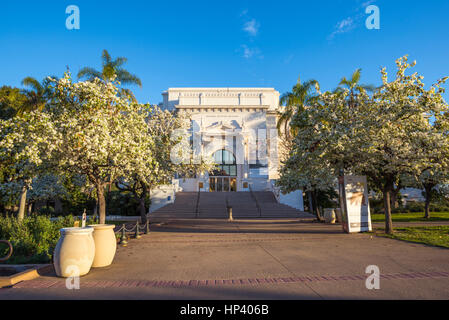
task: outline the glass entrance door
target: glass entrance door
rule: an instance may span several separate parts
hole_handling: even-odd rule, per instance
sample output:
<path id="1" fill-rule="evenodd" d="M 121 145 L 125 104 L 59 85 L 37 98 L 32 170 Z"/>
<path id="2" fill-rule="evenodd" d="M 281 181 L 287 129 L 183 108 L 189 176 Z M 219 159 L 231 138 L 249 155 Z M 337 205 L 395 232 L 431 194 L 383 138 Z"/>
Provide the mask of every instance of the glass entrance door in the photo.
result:
<path id="1" fill-rule="evenodd" d="M 209 184 L 210 188 L 210 192 L 237 192 L 237 168 L 236 159 L 233 153 L 223 149 L 218 151 L 214 153 L 214 158 L 217 168 L 209 174 L 210 179 Z"/>
<path id="2" fill-rule="evenodd" d="M 210 187 L 210 192 L 236 192 L 237 190 L 237 182 L 236 184 L 237 179 L 234 177 L 210 177 L 209 185 Z"/>

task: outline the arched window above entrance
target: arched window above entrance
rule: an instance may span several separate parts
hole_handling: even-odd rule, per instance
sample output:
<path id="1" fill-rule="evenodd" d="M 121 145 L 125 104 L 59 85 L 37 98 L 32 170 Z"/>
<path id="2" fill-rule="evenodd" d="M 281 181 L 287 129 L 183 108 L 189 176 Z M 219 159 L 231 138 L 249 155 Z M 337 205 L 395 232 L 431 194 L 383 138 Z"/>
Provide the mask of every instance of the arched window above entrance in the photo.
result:
<path id="1" fill-rule="evenodd" d="M 215 176 L 237 176 L 237 170 L 236 159 L 233 153 L 223 149 L 216 152 L 215 152 L 213 156 L 214 160 L 218 167 L 218 169 L 213 171 L 210 175 Z"/>

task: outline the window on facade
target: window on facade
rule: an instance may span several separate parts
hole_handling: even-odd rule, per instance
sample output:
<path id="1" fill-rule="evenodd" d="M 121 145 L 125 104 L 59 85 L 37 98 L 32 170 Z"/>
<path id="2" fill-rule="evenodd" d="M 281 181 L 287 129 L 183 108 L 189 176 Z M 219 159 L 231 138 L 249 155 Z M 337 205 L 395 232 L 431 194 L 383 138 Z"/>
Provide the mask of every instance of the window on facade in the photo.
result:
<path id="1" fill-rule="evenodd" d="M 218 169 L 213 171 L 210 175 L 213 176 L 236 176 L 237 174 L 237 170 L 236 159 L 234 155 L 230 152 L 226 150 L 218 150 L 214 155 L 214 160 L 218 167 Z"/>
<path id="2" fill-rule="evenodd" d="M 263 164 L 261 161 L 257 160 L 256 164 L 250 164 L 249 167 L 250 172 L 250 176 L 255 177 L 264 177 L 268 176 L 268 164 Z"/>

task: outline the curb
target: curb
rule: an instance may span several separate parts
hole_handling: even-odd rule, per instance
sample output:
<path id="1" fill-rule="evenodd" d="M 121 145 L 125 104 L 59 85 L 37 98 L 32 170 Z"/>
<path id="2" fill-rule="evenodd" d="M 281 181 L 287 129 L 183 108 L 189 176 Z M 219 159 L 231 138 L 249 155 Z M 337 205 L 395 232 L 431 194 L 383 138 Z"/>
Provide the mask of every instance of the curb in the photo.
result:
<path id="1" fill-rule="evenodd" d="M 32 268 L 13 275 L 4 277 L 0 277 L 0 288 L 9 287 L 13 286 L 21 282 L 26 281 L 33 280 L 41 276 L 40 275 L 40 274 L 50 270 L 54 266 L 51 264 L 47 264 L 43 265 L 36 265 Z M 9 267 L 13 267 L 15 266 L 11 266 Z"/>

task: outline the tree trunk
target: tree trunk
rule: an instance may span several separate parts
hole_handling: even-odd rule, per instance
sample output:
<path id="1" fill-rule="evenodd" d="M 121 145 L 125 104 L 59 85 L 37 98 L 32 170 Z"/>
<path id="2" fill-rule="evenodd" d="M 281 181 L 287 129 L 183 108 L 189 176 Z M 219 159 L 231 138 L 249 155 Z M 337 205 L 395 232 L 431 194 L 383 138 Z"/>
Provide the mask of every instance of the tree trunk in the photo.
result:
<path id="1" fill-rule="evenodd" d="M 391 191 L 391 207 L 395 209 L 399 207 L 397 200 L 397 199 L 400 189 L 398 188 Z"/>
<path id="2" fill-rule="evenodd" d="M 28 188 L 26 184 L 24 184 L 21 191 L 20 201 L 18 215 L 18 220 L 21 221 L 24 219 L 26 206 L 26 201 Z"/>
<path id="3" fill-rule="evenodd" d="M 425 185 L 425 219 L 430 219 L 430 205 L 432 198 L 432 194 L 431 194 L 433 186 L 429 185 Z"/>
<path id="4" fill-rule="evenodd" d="M 385 230 L 386 234 L 393 234 L 393 230 L 392 219 L 391 210 L 390 203 L 391 205 L 390 198 L 391 192 L 393 185 L 392 183 L 386 183 L 383 192 L 384 199 L 385 219 Z"/>
<path id="5" fill-rule="evenodd" d="M 147 215 L 145 204 L 145 199 L 141 198 L 139 200 L 139 210 L 141 218 L 141 223 L 146 225 L 147 219 L 146 213 Z"/>
<path id="6" fill-rule="evenodd" d="M 139 200 L 139 210 L 141 218 L 141 222 L 142 224 L 146 224 L 147 222 L 147 212 L 145 204 L 145 201 L 147 197 L 148 190 L 146 186 L 142 183 L 142 192 L 138 200 Z"/>
<path id="7" fill-rule="evenodd" d="M 97 196 L 99 207 L 99 223 L 101 224 L 105 224 L 106 222 L 106 205 L 104 193 L 104 185 L 100 183 L 96 185 L 97 192 Z"/>
<path id="8" fill-rule="evenodd" d="M 55 214 L 57 215 L 61 215 L 63 212 L 62 203 L 60 198 L 58 197 L 57 197 L 54 199 L 55 203 Z"/>
<path id="9" fill-rule="evenodd" d="M 312 197 L 312 193 L 309 191 L 307 191 L 307 194 L 309 207 L 308 209 L 311 214 L 314 214 L 314 210 Z"/>
<path id="10" fill-rule="evenodd" d="M 345 191 L 344 178 L 344 169 L 340 169 L 339 172 L 338 182 L 339 204 L 341 216 L 341 220 L 343 220 L 339 222 L 342 223 L 343 229 L 346 233 L 349 233 L 349 228 L 347 216 L 347 208 Z"/>
<path id="11" fill-rule="evenodd" d="M 113 183 L 109 183 L 107 186 L 105 196 L 105 205 L 108 207 L 110 205 L 111 197 L 110 192 L 111 194 L 111 184 Z"/>
<path id="12" fill-rule="evenodd" d="M 312 205 L 314 209 L 315 213 L 315 214 L 317 218 L 320 222 L 323 221 L 322 217 L 321 216 L 317 199 L 317 192 L 318 191 L 314 190 L 312 192 L 312 200 L 313 204 Z"/>

